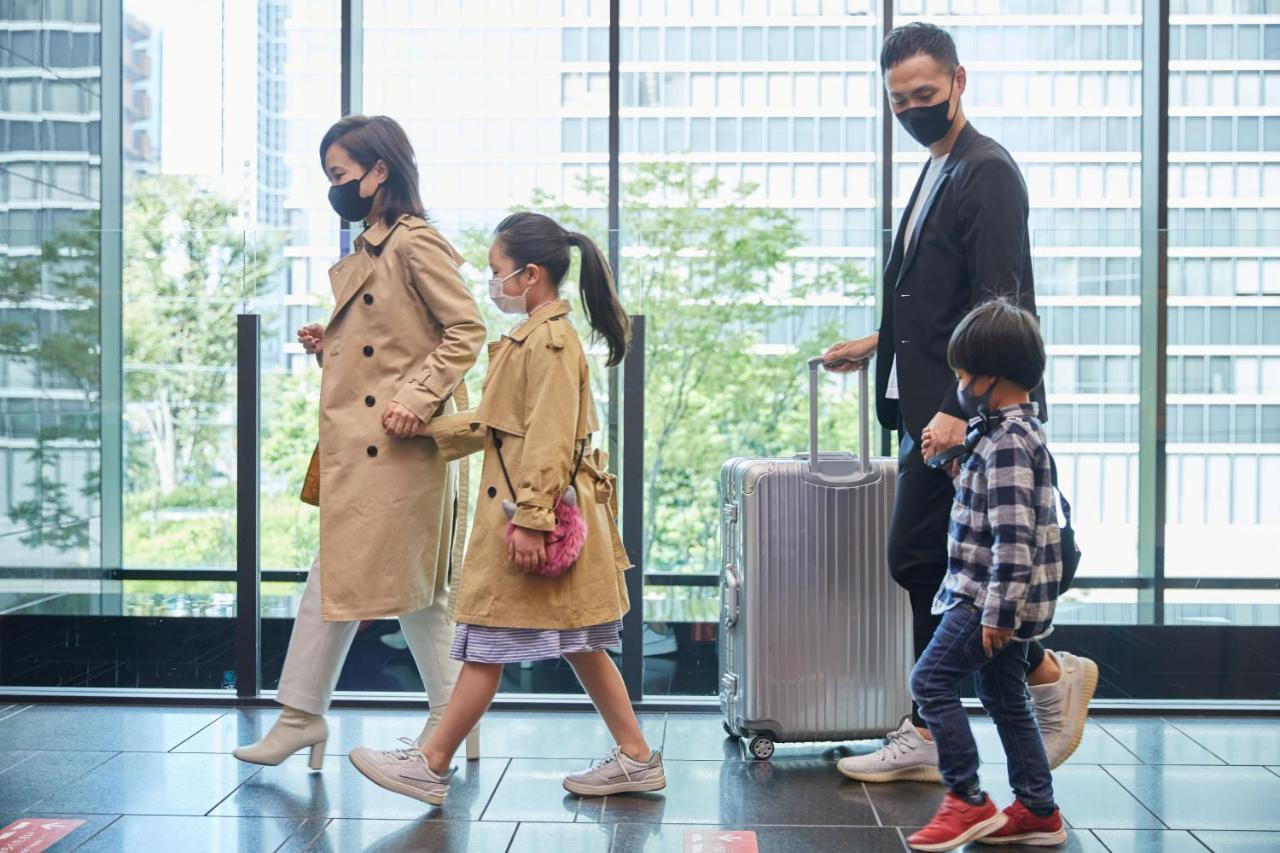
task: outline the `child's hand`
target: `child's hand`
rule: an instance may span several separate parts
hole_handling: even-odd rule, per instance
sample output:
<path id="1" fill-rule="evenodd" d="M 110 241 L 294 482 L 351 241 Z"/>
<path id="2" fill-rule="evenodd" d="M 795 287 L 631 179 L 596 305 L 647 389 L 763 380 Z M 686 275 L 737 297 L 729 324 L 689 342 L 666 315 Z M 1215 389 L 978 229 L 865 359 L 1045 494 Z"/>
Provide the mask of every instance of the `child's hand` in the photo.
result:
<path id="1" fill-rule="evenodd" d="M 533 571 L 542 567 L 546 562 L 545 535 L 542 531 L 528 529 L 516 526 L 509 545 L 509 558 L 521 571 Z"/>
<path id="2" fill-rule="evenodd" d="M 984 652 L 988 658 L 993 657 L 995 653 L 1006 645 L 1011 639 L 1013 633 L 1012 629 L 997 629 L 984 626 L 982 630 L 982 640 Z"/>
<path id="3" fill-rule="evenodd" d="M 382 423 L 386 434 L 392 437 L 403 438 L 414 436 L 424 423 L 419 417 L 403 406 L 393 401 L 386 406 L 382 415 Z"/>

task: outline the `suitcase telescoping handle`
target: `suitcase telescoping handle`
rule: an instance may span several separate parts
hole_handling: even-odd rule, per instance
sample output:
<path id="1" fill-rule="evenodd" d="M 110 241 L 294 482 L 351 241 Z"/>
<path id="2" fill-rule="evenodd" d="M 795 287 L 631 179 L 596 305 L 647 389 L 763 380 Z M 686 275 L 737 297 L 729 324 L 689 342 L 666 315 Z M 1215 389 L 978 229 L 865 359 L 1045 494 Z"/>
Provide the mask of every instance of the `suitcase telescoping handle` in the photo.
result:
<path id="1" fill-rule="evenodd" d="M 821 458 L 819 453 L 818 426 L 819 371 L 825 359 L 821 356 L 809 359 L 809 459 L 810 477 L 834 485 L 852 485 L 870 478 L 872 474 L 870 462 L 870 446 L 869 361 L 858 370 L 859 378 L 859 457 L 856 470 L 851 468 L 846 461 Z"/>

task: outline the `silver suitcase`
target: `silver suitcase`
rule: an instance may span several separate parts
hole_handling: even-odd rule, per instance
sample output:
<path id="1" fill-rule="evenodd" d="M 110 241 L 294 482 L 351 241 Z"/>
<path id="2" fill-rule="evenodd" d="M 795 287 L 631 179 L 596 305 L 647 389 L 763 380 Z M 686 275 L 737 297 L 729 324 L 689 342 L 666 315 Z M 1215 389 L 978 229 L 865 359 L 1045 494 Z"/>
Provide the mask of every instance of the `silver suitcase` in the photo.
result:
<path id="1" fill-rule="evenodd" d="M 881 736 L 896 727 L 909 708 L 908 674 L 913 661 L 910 612 L 906 593 L 893 582 L 887 567 L 887 538 L 896 485 L 897 460 L 870 457 L 870 421 L 867 370 L 860 371 L 860 456 L 842 452 L 819 453 L 817 431 L 818 359 L 810 360 L 810 446 L 808 455 L 785 458 L 738 458 L 727 461 L 721 471 L 722 523 L 721 618 L 719 636 L 720 701 L 726 732 L 749 740 L 749 751 L 757 760 L 771 757 L 776 742 L 837 741 Z"/>

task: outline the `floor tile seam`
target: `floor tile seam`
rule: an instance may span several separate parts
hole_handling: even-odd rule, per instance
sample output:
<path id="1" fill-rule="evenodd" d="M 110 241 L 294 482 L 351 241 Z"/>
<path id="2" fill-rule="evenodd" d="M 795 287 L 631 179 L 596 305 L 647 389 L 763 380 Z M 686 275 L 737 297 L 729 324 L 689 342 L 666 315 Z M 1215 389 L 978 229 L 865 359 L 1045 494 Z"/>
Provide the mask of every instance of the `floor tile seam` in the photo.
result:
<path id="1" fill-rule="evenodd" d="M 71 848 L 71 850 L 77 850 L 83 847 L 89 843 L 95 838 L 99 836 L 109 828 L 117 823 L 124 815 L 117 813 L 113 819 L 109 821 L 78 844 Z"/>
<path id="2" fill-rule="evenodd" d="M 734 825 L 726 824 L 720 821 L 703 822 L 695 820 L 682 819 L 670 821 L 652 821 L 622 820 L 606 823 L 599 823 L 595 825 L 617 825 L 626 824 L 642 826 L 651 826 L 655 825 L 670 826 L 688 825 L 693 826 L 724 826 L 731 829 L 750 830 L 758 828 L 769 829 L 803 829 L 807 828 L 840 830 L 859 829 L 909 829 L 913 827 L 894 825 L 807 823 L 776 823 L 744 822 Z M 547 823 L 549 821 L 528 821 L 526 822 Z"/>
<path id="3" fill-rule="evenodd" d="M 325 832 L 332 820 L 329 816 L 321 818 L 302 818 L 292 831 L 272 853 L 278 853 L 282 850 L 314 819 L 319 824 L 319 828 L 307 839 L 302 841 L 301 851 L 305 851 L 313 847 L 320 836 Z"/>
<path id="4" fill-rule="evenodd" d="M 1172 829 L 1137 795 L 1137 793 L 1129 789 L 1111 770 L 1107 765 L 1098 765 L 1106 775 L 1114 781 L 1137 803 L 1146 811 L 1159 823 L 1161 828 Z"/>
<path id="5" fill-rule="evenodd" d="M 124 753 L 120 752 L 112 752 L 109 756 L 88 768 L 81 773 L 78 781 L 114 760 Z M 53 796 L 56 791 L 39 799 L 23 811 L 28 812 L 32 809 L 39 807 L 41 803 Z M 116 811 L 101 812 L 101 814 L 120 814 Z"/>
<path id="6" fill-rule="evenodd" d="M 180 747 L 211 727 L 224 718 L 227 717 L 230 711 L 224 711 L 218 714 L 210 721 L 164 752 L 176 752 Z"/>
<path id="7" fill-rule="evenodd" d="M 1199 831 L 1184 830 L 1197 842 L 1209 853 L 1214 853 L 1213 848 L 1203 839 L 1196 833 Z"/>
<path id="8" fill-rule="evenodd" d="M 211 814 L 250 781 L 255 778 L 262 772 L 263 766 L 256 766 L 253 772 L 238 782 L 235 786 L 207 811 L 203 815 L 207 817 L 216 815 Z"/>
<path id="9" fill-rule="evenodd" d="M 907 837 L 902 827 L 895 827 L 901 844 L 903 849 L 907 853 L 911 853 L 911 848 L 907 841 Z"/>
<path id="10" fill-rule="evenodd" d="M 1223 765 L 1232 766 L 1230 762 L 1220 755 L 1189 732 L 1180 727 L 1175 721 L 1168 718 L 1163 718 L 1166 723 L 1189 739 L 1194 743 L 1219 760 Z"/>
<path id="11" fill-rule="evenodd" d="M 512 847 L 522 822 L 517 821 L 510 837 L 508 840 L 506 848 L 504 849 L 504 853 L 511 853 Z"/>
<path id="12" fill-rule="evenodd" d="M 884 826 L 883 821 L 875 804 L 866 782 L 860 782 L 864 794 L 872 810 L 874 816 L 879 826 Z"/>
<path id="13" fill-rule="evenodd" d="M 1267 765 L 1265 769 L 1280 778 L 1280 767 L 1276 767 Z"/>
<path id="14" fill-rule="evenodd" d="M 491 807 L 493 801 L 511 766 L 513 759 L 508 758 L 484 806 L 480 811 L 476 818 L 477 822 L 483 820 L 485 815 Z"/>
<path id="15" fill-rule="evenodd" d="M 1139 765 L 1150 766 L 1155 766 L 1146 761 L 1134 750 L 1129 748 L 1127 744 L 1114 735 L 1101 721 L 1093 720 L 1094 724 L 1098 726 L 1108 738 L 1119 746 L 1133 757 Z"/>
<path id="16" fill-rule="evenodd" d="M 1216 853 L 1206 840 L 1200 837 L 1201 833 L 1215 832 L 1222 833 L 1263 833 L 1273 835 L 1280 836 L 1280 831 L 1272 830 L 1223 830 L 1196 829 L 1192 830 L 1184 830 L 1191 835 L 1203 846 L 1212 853 Z"/>

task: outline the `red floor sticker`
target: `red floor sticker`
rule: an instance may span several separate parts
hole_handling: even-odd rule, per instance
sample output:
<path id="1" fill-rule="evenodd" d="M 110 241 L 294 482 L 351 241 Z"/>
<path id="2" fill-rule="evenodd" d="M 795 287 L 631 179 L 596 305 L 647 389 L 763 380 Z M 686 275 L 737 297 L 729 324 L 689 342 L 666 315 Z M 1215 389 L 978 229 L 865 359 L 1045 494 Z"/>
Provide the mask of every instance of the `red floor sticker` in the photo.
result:
<path id="1" fill-rule="evenodd" d="M 30 818 L 15 821 L 0 831 L 0 853 L 38 853 L 47 849 L 59 840 L 86 822 L 82 820 L 67 820 L 44 818 Z"/>
<path id="2" fill-rule="evenodd" d="M 712 831 L 686 831 L 684 853 L 758 853 L 756 834 L 752 831 L 714 830 Z"/>

